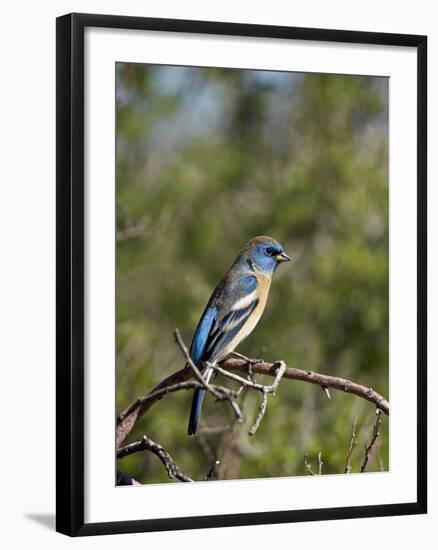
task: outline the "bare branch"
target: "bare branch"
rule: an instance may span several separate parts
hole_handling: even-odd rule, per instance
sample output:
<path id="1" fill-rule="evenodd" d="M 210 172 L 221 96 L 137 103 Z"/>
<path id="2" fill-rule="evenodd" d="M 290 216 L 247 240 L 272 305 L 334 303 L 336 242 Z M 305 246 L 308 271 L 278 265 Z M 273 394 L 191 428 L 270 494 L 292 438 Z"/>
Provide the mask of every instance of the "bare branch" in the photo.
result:
<path id="1" fill-rule="evenodd" d="M 356 414 L 352 427 L 352 432 L 348 451 L 345 466 L 344 473 L 350 474 L 352 468 L 350 463 L 353 450 L 356 444 L 356 427 L 358 419 L 358 417 Z"/>
<path id="2" fill-rule="evenodd" d="M 374 425 L 371 439 L 369 444 L 365 446 L 365 454 L 363 462 L 360 470 L 362 474 L 367 466 L 371 452 L 375 443 L 377 439 L 380 434 L 380 426 L 382 421 L 381 416 L 382 411 L 378 408 L 376 411 L 376 420 Z"/>
<path id="3" fill-rule="evenodd" d="M 163 380 L 150 392 L 145 397 L 139 398 L 119 415 L 117 419 L 116 442 L 117 448 L 121 445 L 136 423 L 151 406 L 161 399 L 168 393 L 172 391 L 178 391 L 178 389 L 188 389 L 201 387 L 199 383 L 192 381 L 187 382 L 192 376 L 191 368 L 187 366 L 182 369 L 172 374 Z"/>
<path id="4" fill-rule="evenodd" d="M 172 384 L 171 382 L 178 379 L 183 372 L 184 371 L 180 371 L 167 378 L 148 394 L 146 396 L 137 398 L 137 400 L 120 414 L 117 419 L 118 426 L 117 435 L 119 438 L 119 426 L 123 427 L 126 432 L 126 436 L 130 432 L 136 421 L 150 406 L 167 394 L 184 389 L 194 389 L 203 387 L 199 382 L 193 381 L 183 381 Z M 117 445 L 120 445 L 123 440 L 121 442 L 117 437 Z M 169 381 L 169 385 L 165 384 Z"/>
<path id="5" fill-rule="evenodd" d="M 137 399 L 133 404 L 120 414 L 117 420 L 117 431 L 116 436 L 117 446 L 121 445 L 136 423 L 150 407 L 167 394 L 182 389 L 190 389 L 202 387 L 206 382 L 191 380 L 196 376 L 193 367 L 188 363 L 184 368 L 171 375 L 158 384 L 151 392 L 144 397 Z M 374 403 L 378 409 L 389 415 L 389 404 L 386 399 L 371 388 L 353 382 L 346 379 L 284 366 L 284 371 L 281 376 L 286 379 L 302 381 L 318 385 L 324 388 L 331 388 L 350 393 Z M 261 362 L 257 363 L 249 363 L 243 359 L 229 358 L 216 367 L 217 372 L 238 371 L 247 374 L 250 367 L 252 373 L 277 377 L 271 387 L 273 394 L 280 380 L 278 363 Z M 221 396 L 216 399 L 229 399 L 237 418 L 242 418 L 241 412 L 235 400 L 238 394 L 219 386 L 213 386 Z M 267 387 L 239 376 L 238 382 L 243 386 L 249 387 L 249 383 L 254 384 L 259 391 L 263 391 L 259 387 Z M 208 387 L 210 391 L 212 386 L 210 383 Z"/>
<path id="6" fill-rule="evenodd" d="M 306 382 L 352 394 L 372 402 L 387 415 L 389 415 L 389 404 L 387 400 L 373 389 L 346 379 L 291 367 L 287 367 L 282 378 Z M 262 362 L 250 365 L 253 373 L 274 376 L 275 374 L 275 363 Z M 245 372 L 248 370 L 248 364 L 243 360 L 231 358 L 221 363 L 222 368 L 228 370 L 235 370 Z"/>
<path id="7" fill-rule="evenodd" d="M 160 458 L 166 469 L 167 473 L 170 478 L 185 482 L 192 482 L 193 480 L 181 471 L 177 465 L 174 462 L 170 455 L 162 446 L 148 438 L 145 434 L 143 438 L 139 441 L 130 444 L 117 450 L 117 458 L 119 459 L 137 452 L 146 450 L 150 451 Z"/>

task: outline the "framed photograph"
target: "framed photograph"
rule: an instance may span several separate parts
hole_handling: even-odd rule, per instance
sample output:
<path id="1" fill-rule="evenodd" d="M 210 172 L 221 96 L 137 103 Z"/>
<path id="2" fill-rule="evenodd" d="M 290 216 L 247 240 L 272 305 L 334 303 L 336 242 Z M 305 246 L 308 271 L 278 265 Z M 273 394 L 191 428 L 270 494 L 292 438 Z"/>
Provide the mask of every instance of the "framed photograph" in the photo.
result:
<path id="1" fill-rule="evenodd" d="M 427 513 L 426 424 L 426 175 L 427 41 L 425 36 L 69 13 L 57 19 L 57 531 L 73 536 Z"/>

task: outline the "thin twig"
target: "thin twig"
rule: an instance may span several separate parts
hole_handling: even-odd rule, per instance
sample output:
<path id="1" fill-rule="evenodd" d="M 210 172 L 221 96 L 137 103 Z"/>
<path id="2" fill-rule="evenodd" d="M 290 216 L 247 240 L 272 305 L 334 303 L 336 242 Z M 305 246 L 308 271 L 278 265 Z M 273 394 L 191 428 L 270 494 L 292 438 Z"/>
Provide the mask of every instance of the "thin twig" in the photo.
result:
<path id="1" fill-rule="evenodd" d="M 160 458 L 166 469 L 167 473 L 170 478 L 185 482 L 192 482 L 193 480 L 188 476 L 182 472 L 174 462 L 170 455 L 162 446 L 148 438 L 145 434 L 142 439 L 119 449 L 117 449 L 117 458 L 119 459 L 137 452 L 146 450 L 150 451 Z"/>
<path id="2" fill-rule="evenodd" d="M 358 419 L 358 415 L 356 415 L 352 426 L 352 430 L 350 442 L 348 451 L 346 459 L 344 473 L 350 474 L 352 468 L 351 463 L 351 459 L 352 453 L 356 444 L 356 428 Z"/>
<path id="3" fill-rule="evenodd" d="M 147 410 L 171 391 L 176 391 L 180 389 L 188 389 L 202 387 L 198 382 L 190 380 L 193 376 L 190 367 L 187 366 L 182 369 L 172 374 L 163 380 L 150 391 L 145 397 L 139 398 L 120 414 L 117 419 L 116 440 L 116 446 L 120 447 L 137 422 L 144 414 Z"/>
<path id="4" fill-rule="evenodd" d="M 204 386 L 205 390 L 211 393 L 218 401 L 228 400 L 235 415 L 238 422 L 242 422 L 244 417 L 238 404 L 236 398 L 240 392 L 234 392 L 222 386 L 217 386 L 207 383 L 202 374 L 191 358 L 190 353 L 182 338 L 178 329 L 175 329 L 174 333 L 175 341 L 185 357 L 187 363 L 200 383 Z M 214 366 L 207 363 L 210 368 Z"/>
<path id="5" fill-rule="evenodd" d="M 279 384 L 281 379 L 283 376 L 286 369 L 286 364 L 282 361 L 274 363 L 274 366 L 277 366 L 277 371 L 274 382 L 271 386 L 264 386 L 263 395 L 258 414 L 254 423 L 252 427 L 249 432 L 249 435 L 252 436 L 255 434 L 266 411 L 267 405 L 268 395 L 270 392 L 274 396 Z"/>
<path id="6" fill-rule="evenodd" d="M 265 391 L 263 394 L 262 399 L 257 416 L 253 425 L 249 431 L 249 435 L 251 436 L 255 435 L 255 434 L 266 411 L 268 398 L 268 392 Z"/>
<path id="7" fill-rule="evenodd" d="M 236 416 L 236 420 L 238 423 L 242 423 L 244 419 L 244 417 L 239 405 L 238 404 L 234 398 L 230 397 L 228 399 L 235 415 Z"/>
<path id="8" fill-rule="evenodd" d="M 286 369 L 286 365 L 283 361 L 279 361 L 275 363 L 274 362 L 273 367 L 276 372 L 275 375 L 275 379 L 272 385 L 264 385 L 253 381 L 253 380 L 246 378 L 240 376 L 232 373 L 217 365 L 208 364 L 211 368 L 224 376 L 237 382 L 241 384 L 242 386 L 251 388 L 258 391 L 270 393 L 274 394 L 284 373 Z"/>
<path id="9" fill-rule="evenodd" d="M 204 387 L 208 391 L 213 394 L 216 398 L 221 399 L 223 398 L 222 394 L 214 389 L 214 387 L 208 384 L 197 366 L 193 361 L 190 355 L 190 353 L 187 347 L 183 341 L 178 329 L 175 329 L 174 334 L 175 341 L 182 352 L 185 358 L 187 363 L 193 371 L 195 377 Z"/>
<path id="10" fill-rule="evenodd" d="M 315 475 L 312 469 L 311 468 L 311 464 L 309 463 L 307 454 L 304 454 L 304 463 L 306 470 L 309 475 Z"/>
<path id="11" fill-rule="evenodd" d="M 331 398 L 330 392 L 328 387 L 327 386 L 323 386 L 321 387 L 322 389 L 325 393 L 328 399 L 330 400 Z"/>
<path id="12" fill-rule="evenodd" d="M 252 436 L 255 434 L 266 411 L 267 406 L 268 394 L 271 393 L 274 395 L 276 390 L 285 371 L 286 367 L 285 362 L 281 361 L 275 363 L 276 371 L 275 379 L 272 385 L 263 385 L 229 372 L 222 368 L 215 365 L 209 365 L 212 369 L 226 377 L 240 383 L 241 385 L 239 393 L 244 387 L 263 392 L 263 396 L 255 422 L 249 431 L 249 435 Z"/>
<path id="13" fill-rule="evenodd" d="M 377 408 L 376 413 L 376 420 L 374 425 L 371 439 L 369 444 L 365 446 L 365 454 L 363 462 L 360 470 L 363 474 L 367 466 L 371 452 L 375 443 L 377 439 L 380 434 L 380 426 L 382 421 L 381 416 L 381 410 Z"/>
<path id="14" fill-rule="evenodd" d="M 273 383 L 269 388 L 268 392 L 273 394 L 275 397 L 275 393 L 284 374 L 287 368 L 285 362 L 283 361 L 276 361 L 273 366 L 274 371 L 277 368 L 276 372 L 275 379 Z"/>
<path id="15" fill-rule="evenodd" d="M 249 387 L 255 390 L 259 391 L 264 392 L 266 386 L 255 382 L 251 380 L 232 373 L 217 365 L 209 364 L 210 367 L 217 372 L 230 379 L 237 382 L 245 387 Z"/>
<path id="16" fill-rule="evenodd" d="M 322 475 L 322 468 L 323 464 L 321 452 L 319 452 L 318 455 L 318 474 L 321 475 Z"/>
<path id="17" fill-rule="evenodd" d="M 205 481 L 209 481 L 210 480 L 216 475 L 219 464 L 220 466 L 220 462 L 219 460 L 215 460 L 209 469 L 207 473 L 204 478 Z"/>

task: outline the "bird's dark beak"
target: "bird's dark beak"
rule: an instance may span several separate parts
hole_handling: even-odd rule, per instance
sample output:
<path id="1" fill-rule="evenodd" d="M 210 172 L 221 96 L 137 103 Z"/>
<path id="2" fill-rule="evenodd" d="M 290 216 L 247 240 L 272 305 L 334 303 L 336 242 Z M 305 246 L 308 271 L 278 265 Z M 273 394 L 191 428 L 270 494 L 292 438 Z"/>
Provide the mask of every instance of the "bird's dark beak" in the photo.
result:
<path id="1" fill-rule="evenodd" d="M 278 253 L 275 257 L 278 262 L 282 262 L 291 261 L 291 257 L 290 257 L 284 252 Z"/>

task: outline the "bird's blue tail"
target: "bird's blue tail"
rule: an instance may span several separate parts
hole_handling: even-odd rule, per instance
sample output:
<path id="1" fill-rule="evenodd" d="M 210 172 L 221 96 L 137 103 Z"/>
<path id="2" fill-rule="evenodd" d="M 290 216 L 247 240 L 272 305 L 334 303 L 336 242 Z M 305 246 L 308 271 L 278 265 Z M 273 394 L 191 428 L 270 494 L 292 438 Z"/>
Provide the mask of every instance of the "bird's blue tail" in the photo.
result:
<path id="1" fill-rule="evenodd" d="M 202 405 L 206 390 L 202 389 L 196 389 L 193 397 L 188 427 L 188 435 L 196 435 L 197 427 L 200 416 Z"/>

